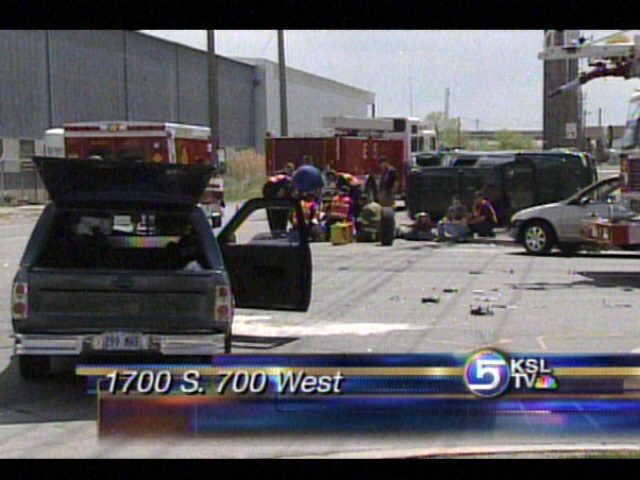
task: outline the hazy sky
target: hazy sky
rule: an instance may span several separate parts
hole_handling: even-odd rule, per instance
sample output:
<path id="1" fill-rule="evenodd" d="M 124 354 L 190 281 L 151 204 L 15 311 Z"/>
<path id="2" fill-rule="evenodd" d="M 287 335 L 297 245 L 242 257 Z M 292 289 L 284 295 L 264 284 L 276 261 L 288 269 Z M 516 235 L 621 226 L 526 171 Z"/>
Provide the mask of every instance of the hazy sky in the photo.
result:
<path id="1" fill-rule="evenodd" d="M 432 111 L 444 111 L 445 88 L 450 88 L 450 117 L 462 117 L 462 129 L 542 129 L 543 63 L 537 57 L 543 46 L 543 30 L 483 30 L 418 30 L 366 30 L 286 30 L 285 35 L 286 59 L 288 66 L 374 92 L 376 96 L 376 116 L 423 116 Z M 634 89 L 640 87 L 640 79 L 627 80 L 611 78 L 594 80 L 581 88 L 586 95 L 587 125 L 597 125 L 600 108 L 604 124 L 623 125 L 627 114 L 627 102 Z M 222 56 L 259 57 L 277 61 L 277 32 L 273 30 L 216 30 L 216 52 Z M 149 33 L 197 48 L 206 49 L 206 30 L 144 30 Z M 582 35 L 598 38 L 616 31 L 581 30 Z"/>

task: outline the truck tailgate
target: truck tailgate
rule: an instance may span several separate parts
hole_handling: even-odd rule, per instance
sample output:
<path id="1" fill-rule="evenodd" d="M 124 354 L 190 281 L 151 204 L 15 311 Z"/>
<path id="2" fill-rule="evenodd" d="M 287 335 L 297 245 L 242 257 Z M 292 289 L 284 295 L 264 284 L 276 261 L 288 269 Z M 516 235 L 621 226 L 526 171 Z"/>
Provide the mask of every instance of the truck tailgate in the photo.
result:
<path id="1" fill-rule="evenodd" d="M 108 330 L 149 332 L 165 332 L 187 333 L 212 329 L 214 320 L 215 285 L 224 282 L 223 273 L 209 270 L 177 272 L 173 271 L 164 273 L 160 271 L 110 272 L 71 270 L 53 270 L 34 268 L 29 271 L 29 330 L 54 333 L 97 332 Z"/>

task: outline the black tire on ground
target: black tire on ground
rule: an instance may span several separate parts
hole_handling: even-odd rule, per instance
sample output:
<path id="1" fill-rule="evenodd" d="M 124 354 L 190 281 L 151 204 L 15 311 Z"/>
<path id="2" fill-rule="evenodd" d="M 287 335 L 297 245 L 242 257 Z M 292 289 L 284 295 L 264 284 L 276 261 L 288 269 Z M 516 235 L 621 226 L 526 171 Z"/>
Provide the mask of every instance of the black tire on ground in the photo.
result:
<path id="1" fill-rule="evenodd" d="M 380 235 L 380 240 L 383 246 L 388 246 L 392 245 L 395 235 L 395 210 L 391 207 L 384 207 L 381 211 L 380 228 L 379 237 Z"/>
<path id="2" fill-rule="evenodd" d="M 555 238 L 555 234 L 552 227 L 547 222 L 538 220 L 534 220 L 534 221 L 527 223 L 524 227 L 522 238 L 525 249 L 529 254 L 538 255 L 544 255 L 549 253 L 556 242 Z"/>
<path id="3" fill-rule="evenodd" d="M 582 249 L 582 245 L 573 243 L 569 243 L 571 244 L 563 244 L 559 245 L 559 247 L 563 255 L 568 256 L 572 256 Z"/>
<path id="4" fill-rule="evenodd" d="M 18 357 L 19 369 L 21 377 L 26 380 L 40 379 L 48 377 L 51 371 L 50 360 L 50 356 L 44 355 L 39 356 L 33 355 L 19 355 Z"/>

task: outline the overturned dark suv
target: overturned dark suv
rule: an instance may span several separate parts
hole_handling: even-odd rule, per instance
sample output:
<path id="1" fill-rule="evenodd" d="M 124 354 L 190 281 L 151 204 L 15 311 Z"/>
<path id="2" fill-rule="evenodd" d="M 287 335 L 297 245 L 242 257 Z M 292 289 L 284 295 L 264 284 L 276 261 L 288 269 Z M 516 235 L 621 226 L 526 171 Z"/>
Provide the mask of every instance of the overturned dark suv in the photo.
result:
<path id="1" fill-rule="evenodd" d="M 110 356 L 151 355 L 205 357 L 231 351 L 234 308 L 247 308 L 307 311 L 311 296 L 311 258 L 306 230 L 282 239 L 261 235 L 255 228 L 262 225 L 269 232 L 264 208 L 292 209 L 302 219 L 299 205 L 288 199 L 256 199 L 246 202 L 216 238 L 204 212 L 196 205 L 214 170 L 208 166 L 128 163 L 36 157 L 35 162 L 51 198 L 35 227 L 23 256 L 12 287 L 12 320 L 20 372 L 23 378 L 37 378 L 49 375 L 51 356 Z M 240 242 L 237 230 L 251 214 L 256 219 Z"/>

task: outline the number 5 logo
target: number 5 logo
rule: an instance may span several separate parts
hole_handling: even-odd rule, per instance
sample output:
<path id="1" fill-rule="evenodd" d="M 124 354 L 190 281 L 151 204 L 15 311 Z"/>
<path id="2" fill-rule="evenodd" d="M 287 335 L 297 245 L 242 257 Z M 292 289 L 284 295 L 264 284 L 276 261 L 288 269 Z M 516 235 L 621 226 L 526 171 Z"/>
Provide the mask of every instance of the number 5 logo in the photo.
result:
<path id="1" fill-rule="evenodd" d="M 508 363 L 505 357 L 495 350 L 487 349 L 475 353 L 470 357 L 465 366 L 464 375 L 464 380 L 467 387 L 470 391 L 476 395 L 484 397 L 492 397 L 497 396 L 504 392 L 509 383 L 510 376 Z"/>

